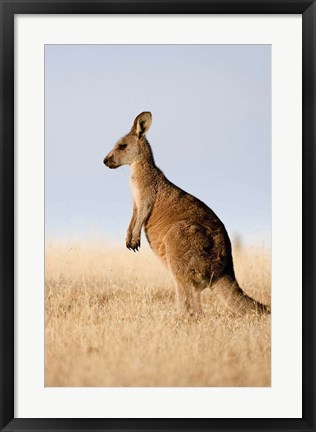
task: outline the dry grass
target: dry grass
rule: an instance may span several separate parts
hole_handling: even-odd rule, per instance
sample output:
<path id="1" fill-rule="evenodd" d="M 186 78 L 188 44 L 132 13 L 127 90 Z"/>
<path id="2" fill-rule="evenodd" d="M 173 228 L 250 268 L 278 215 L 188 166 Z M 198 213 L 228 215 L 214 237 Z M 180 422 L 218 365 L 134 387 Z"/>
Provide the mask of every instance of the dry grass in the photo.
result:
<path id="1" fill-rule="evenodd" d="M 143 247 L 139 253 L 134 254 L 121 247 L 117 248 L 101 245 L 67 245 L 47 244 L 46 249 L 46 369 L 45 379 L 46 386 L 270 386 L 270 316 L 234 317 L 223 311 L 209 290 L 203 292 L 203 307 L 205 314 L 201 319 L 178 317 L 174 311 L 174 290 L 171 277 L 151 251 Z M 270 255 L 264 250 L 254 249 L 234 252 L 235 268 L 239 282 L 248 294 L 263 302 L 270 303 Z"/>

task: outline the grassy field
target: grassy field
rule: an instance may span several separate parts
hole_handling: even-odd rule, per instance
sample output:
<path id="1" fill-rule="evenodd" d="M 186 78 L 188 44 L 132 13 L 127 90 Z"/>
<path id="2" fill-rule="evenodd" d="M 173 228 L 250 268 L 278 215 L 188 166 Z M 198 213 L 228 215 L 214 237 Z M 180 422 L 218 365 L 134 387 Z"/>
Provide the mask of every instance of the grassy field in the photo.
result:
<path id="1" fill-rule="evenodd" d="M 229 314 L 207 288 L 202 295 L 204 314 L 202 318 L 179 317 L 174 310 L 175 293 L 170 275 L 150 250 L 145 247 L 135 254 L 125 249 L 123 244 L 116 248 L 101 244 L 66 244 L 47 243 L 46 248 L 45 380 L 46 386 L 263 386 L 270 386 L 270 316 L 259 317 L 255 316 L 237 317 Z M 235 271 L 239 282 L 247 294 L 264 303 L 270 304 L 270 254 L 266 249 L 234 250 Z"/>

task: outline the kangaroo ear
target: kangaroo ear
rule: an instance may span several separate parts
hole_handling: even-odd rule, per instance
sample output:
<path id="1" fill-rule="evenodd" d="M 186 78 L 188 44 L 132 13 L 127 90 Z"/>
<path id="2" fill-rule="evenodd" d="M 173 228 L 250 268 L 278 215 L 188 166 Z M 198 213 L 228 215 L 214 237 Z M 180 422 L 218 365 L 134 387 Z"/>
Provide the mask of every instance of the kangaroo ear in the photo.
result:
<path id="1" fill-rule="evenodd" d="M 152 116 L 150 112 L 143 112 L 137 116 L 134 121 L 134 123 L 131 130 L 138 135 L 140 139 L 149 129 L 151 125 L 152 121 Z"/>

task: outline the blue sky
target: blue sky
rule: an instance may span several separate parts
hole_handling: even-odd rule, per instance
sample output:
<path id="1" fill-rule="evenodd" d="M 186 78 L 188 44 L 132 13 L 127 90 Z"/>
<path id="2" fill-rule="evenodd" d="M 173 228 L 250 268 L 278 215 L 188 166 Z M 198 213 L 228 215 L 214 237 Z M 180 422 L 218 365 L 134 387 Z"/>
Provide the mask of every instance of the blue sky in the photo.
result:
<path id="1" fill-rule="evenodd" d="M 131 214 L 132 202 L 129 186 L 129 166 L 109 171 L 101 161 L 118 139 L 129 131 L 135 117 L 142 111 L 151 111 L 153 116 L 152 126 L 147 135 L 153 149 L 156 162 L 170 180 L 202 200 L 218 214 L 232 237 L 237 235 L 246 243 L 263 242 L 270 243 L 271 217 L 271 47 L 267 45 L 45 45 L 45 224 L 47 237 L 68 240 L 80 238 L 124 241 Z"/>

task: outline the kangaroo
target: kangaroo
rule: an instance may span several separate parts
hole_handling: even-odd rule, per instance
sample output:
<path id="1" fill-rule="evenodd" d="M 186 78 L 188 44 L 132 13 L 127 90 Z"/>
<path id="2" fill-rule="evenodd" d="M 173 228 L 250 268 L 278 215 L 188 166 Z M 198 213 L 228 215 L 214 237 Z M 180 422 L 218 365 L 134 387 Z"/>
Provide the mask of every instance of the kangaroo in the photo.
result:
<path id="1" fill-rule="evenodd" d="M 235 277 L 230 240 L 224 225 L 212 210 L 205 204 L 169 181 L 155 163 L 151 147 L 146 138 L 146 134 L 152 124 L 152 116 L 150 112 L 143 112 L 137 116 L 129 133 L 118 140 L 114 147 L 105 157 L 103 161 L 108 168 L 114 169 L 126 164 L 131 166 L 130 184 L 133 197 L 133 211 L 126 238 L 126 247 L 135 252 L 139 250 L 141 242 L 141 231 L 143 226 L 151 249 L 157 254 L 172 274 L 176 288 L 176 301 L 179 312 L 188 312 L 195 315 L 202 315 L 201 298 L 201 293 L 203 289 L 211 287 L 231 310 L 240 315 L 251 312 L 263 313 L 270 312 L 269 308 L 246 295 L 240 287 Z"/>

